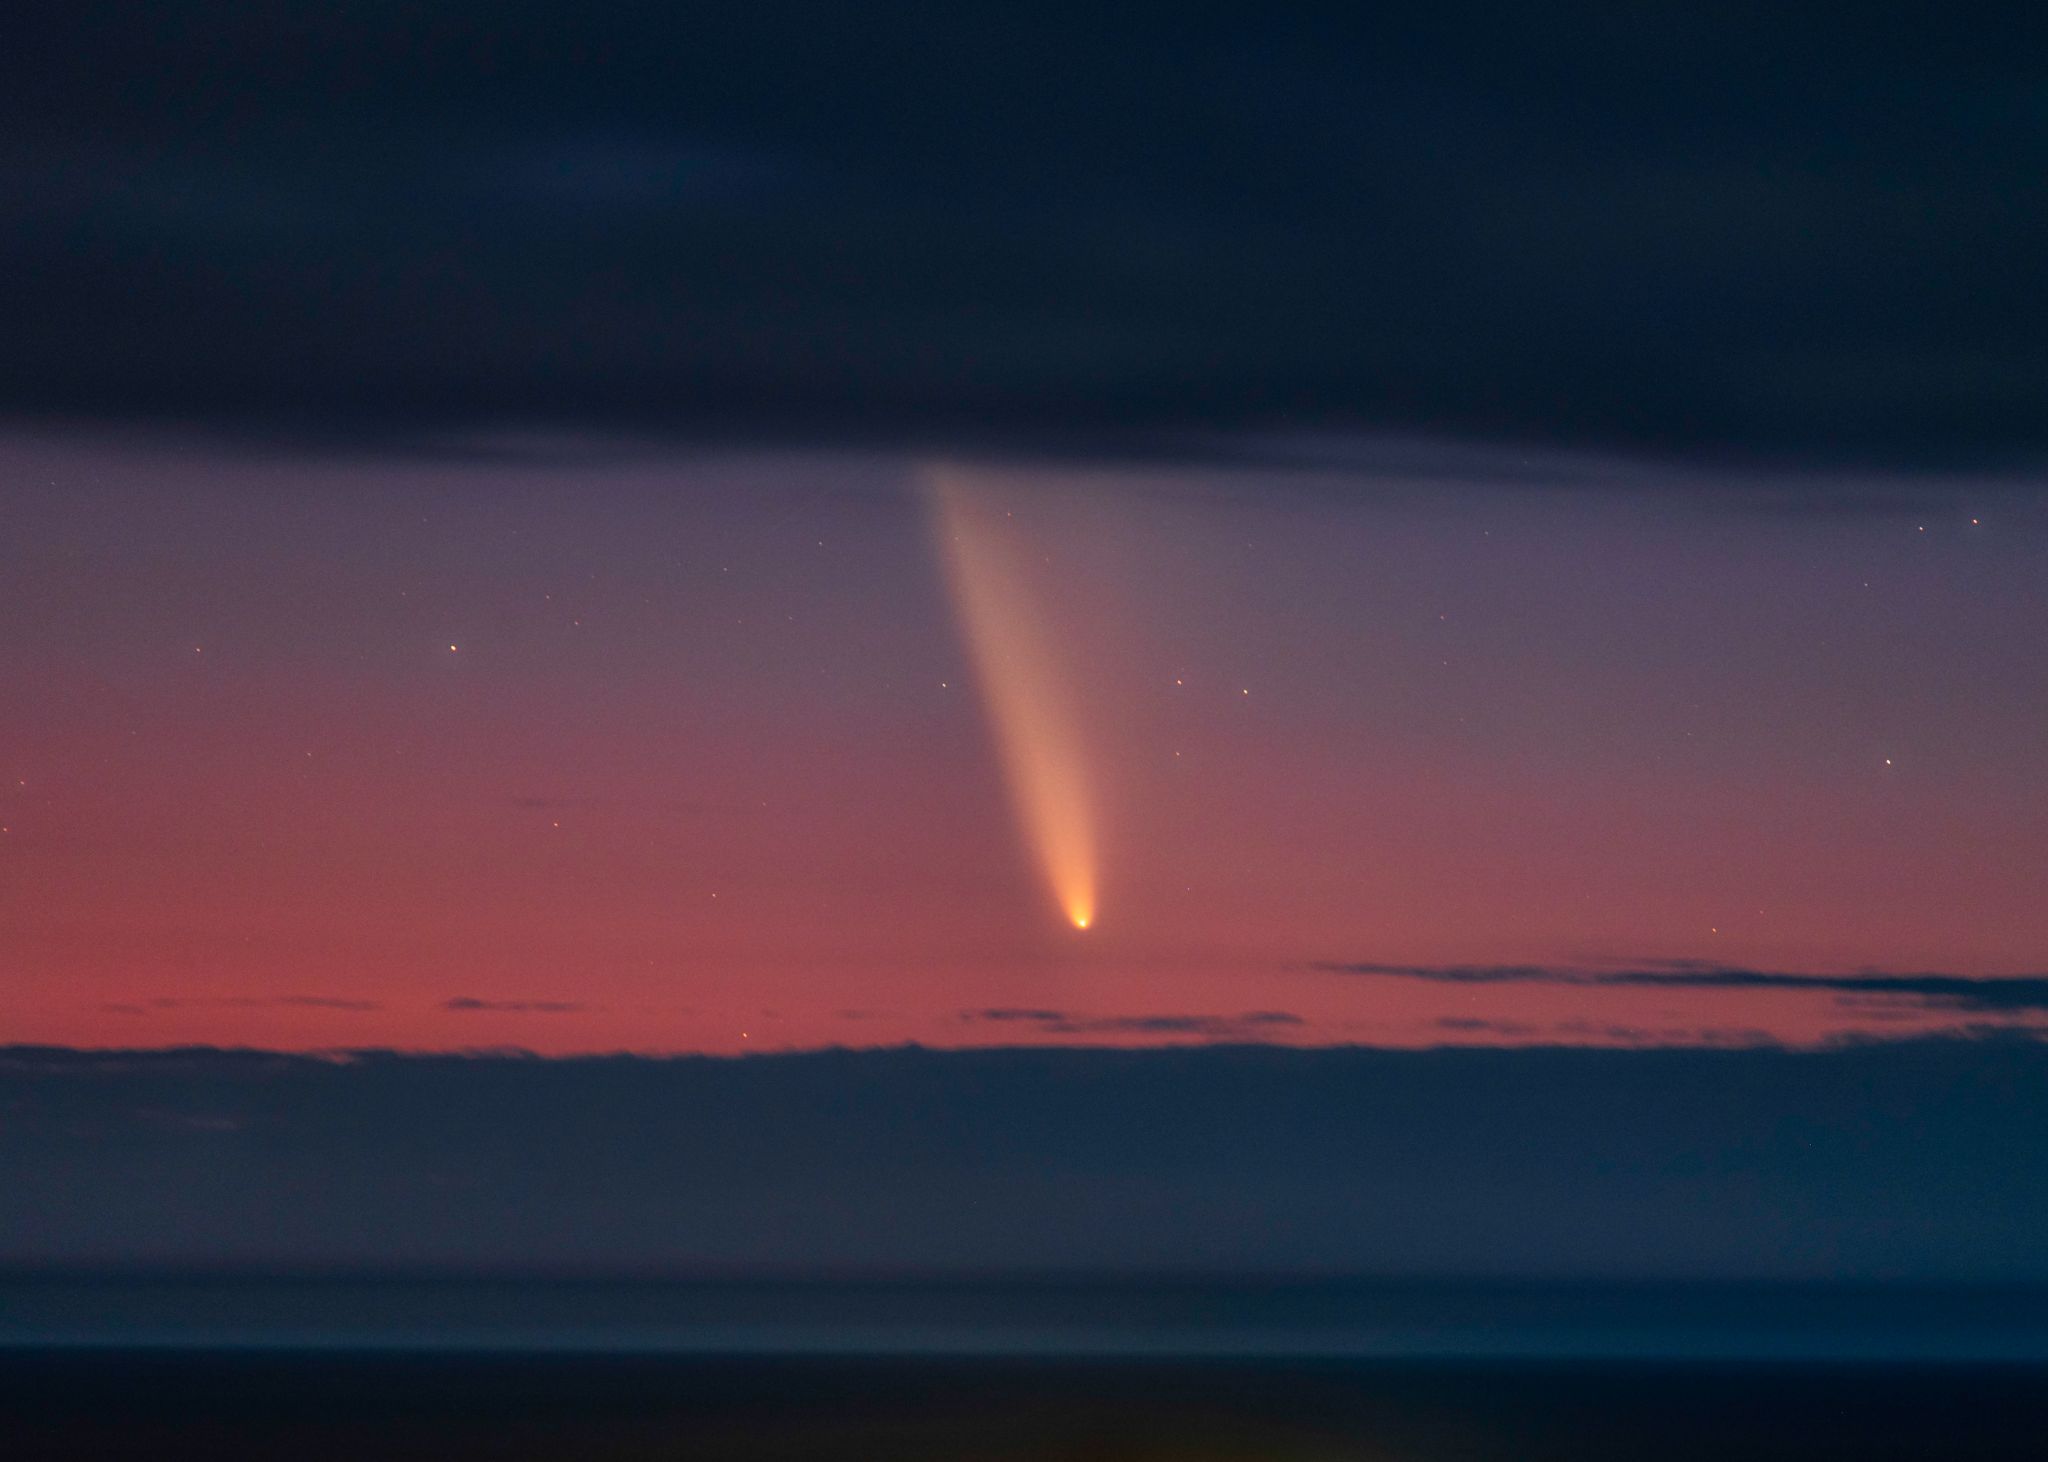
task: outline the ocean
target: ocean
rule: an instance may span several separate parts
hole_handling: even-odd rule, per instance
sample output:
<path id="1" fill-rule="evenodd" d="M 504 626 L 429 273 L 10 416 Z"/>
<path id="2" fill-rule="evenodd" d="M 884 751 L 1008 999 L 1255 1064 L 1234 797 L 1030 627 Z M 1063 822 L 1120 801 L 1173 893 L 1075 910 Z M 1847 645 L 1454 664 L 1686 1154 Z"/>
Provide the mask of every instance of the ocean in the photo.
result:
<path id="1" fill-rule="evenodd" d="M 20 1275 L 0 1282 L 0 1458 L 479 1458 L 1502 1459 L 2041 1458 L 2048 1451 L 2048 1310 L 2034 1291 L 1861 1287 L 1118 1283 L 798 1284 Z"/>

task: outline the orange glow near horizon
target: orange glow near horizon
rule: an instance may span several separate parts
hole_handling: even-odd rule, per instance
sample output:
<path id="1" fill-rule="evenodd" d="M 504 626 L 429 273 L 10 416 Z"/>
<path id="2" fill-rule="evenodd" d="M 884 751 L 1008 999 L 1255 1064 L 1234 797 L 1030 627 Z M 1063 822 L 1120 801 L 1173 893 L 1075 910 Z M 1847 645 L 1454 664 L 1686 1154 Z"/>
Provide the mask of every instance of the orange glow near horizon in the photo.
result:
<path id="1" fill-rule="evenodd" d="M 1077 931 L 1089 930 L 1096 917 L 1097 857 L 1095 807 L 1069 681 L 1044 616 L 1021 571 L 1019 548 L 988 499 L 952 469 L 927 471 L 940 556 L 958 622 L 972 659 L 1020 830 L 1061 911 Z"/>

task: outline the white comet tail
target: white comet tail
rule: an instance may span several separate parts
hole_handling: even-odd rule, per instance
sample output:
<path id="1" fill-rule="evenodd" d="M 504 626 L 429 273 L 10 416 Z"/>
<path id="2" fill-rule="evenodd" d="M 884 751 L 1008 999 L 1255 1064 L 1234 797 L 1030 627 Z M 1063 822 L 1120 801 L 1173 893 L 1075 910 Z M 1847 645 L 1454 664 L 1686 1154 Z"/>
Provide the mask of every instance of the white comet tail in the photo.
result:
<path id="1" fill-rule="evenodd" d="M 937 469 L 928 474 L 936 530 L 948 588 L 972 660 L 1021 832 L 1065 918 L 1077 929 L 1087 930 L 1096 917 L 1096 833 L 1093 799 L 1069 681 L 1042 608 L 1022 571 L 1022 550 L 1011 521 L 955 473 Z"/>

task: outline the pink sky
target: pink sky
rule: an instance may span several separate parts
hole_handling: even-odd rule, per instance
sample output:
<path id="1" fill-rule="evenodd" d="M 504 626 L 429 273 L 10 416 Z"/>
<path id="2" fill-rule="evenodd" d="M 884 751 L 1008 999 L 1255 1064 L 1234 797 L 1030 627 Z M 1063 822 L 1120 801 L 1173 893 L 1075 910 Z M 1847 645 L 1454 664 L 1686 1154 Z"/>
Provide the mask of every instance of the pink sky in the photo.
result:
<path id="1" fill-rule="evenodd" d="M 1015 507 L 1085 721 L 1101 831 L 1099 922 L 1084 935 L 1065 925 L 1021 843 L 907 462 L 798 457 L 534 467 L 278 460 L 10 440 L 0 458 L 19 531 L 0 546 L 10 709 L 0 725 L 0 927 L 7 989 L 0 1039 L 29 1042 L 727 1051 L 836 1044 L 1256 1038 L 1406 1044 L 1457 1039 L 1815 1038 L 1957 1020 L 1806 992 L 1483 987 L 1328 974 L 1317 962 L 1612 965 L 1681 958 L 1770 970 L 2020 973 L 2048 968 L 2048 717 L 2040 510 L 1801 518 L 1622 494 L 1333 488 L 1316 480 L 1011 469 L 986 480 Z M 1285 1012 L 1293 1022 L 1146 1031 L 1118 1020 Z M 966 1018 L 986 1009 L 1067 1011 L 1066 1025 Z"/>

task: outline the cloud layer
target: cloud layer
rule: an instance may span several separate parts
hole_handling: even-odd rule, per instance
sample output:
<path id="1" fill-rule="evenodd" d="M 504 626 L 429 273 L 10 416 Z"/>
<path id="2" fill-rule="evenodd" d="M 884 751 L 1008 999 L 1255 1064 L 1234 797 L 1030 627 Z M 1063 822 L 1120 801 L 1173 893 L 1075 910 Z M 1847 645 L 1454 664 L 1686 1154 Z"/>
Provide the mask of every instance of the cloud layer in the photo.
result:
<path id="1" fill-rule="evenodd" d="M 1313 968 L 1340 975 L 1409 979 L 1468 986 L 1531 984 L 1591 988 L 1662 988 L 1815 992 L 1913 1003 L 1932 1008 L 2003 1014 L 2022 1014 L 2048 1010 L 2048 975 L 1981 976 L 1950 973 L 1793 973 L 1720 966 L 1696 961 L 1668 961 L 1635 968 L 1607 969 L 1546 965 L 1418 965 L 1324 962 Z"/>
<path id="2" fill-rule="evenodd" d="M 802 1273 L 1028 1271 L 2048 1279 L 2048 1044 L 1991 1039 L 1902 1042 L 1831 1050 L 1321 1049 L 1251 1046 L 1150 1050 L 845 1051 L 736 1060 L 358 1055 L 345 1059 L 210 1050 L 121 1052 L 0 1048 L 0 1264 L 94 1263 Z"/>
<path id="3" fill-rule="evenodd" d="M 442 1002 L 441 1009 L 457 1012 L 558 1014 L 580 1012 L 588 1007 L 578 1002 L 543 999 L 488 999 L 458 995 Z"/>
<path id="4" fill-rule="evenodd" d="M 1264 1010 L 1232 1015 L 1198 1014 L 1098 1014 L 1056 1009 L 997 1007 L 959 1012 L 962 1022 L 1026 1027 L 1044 1035 L 1183 1036 L 1222 1042 L 1270 1040 L 1304 1024 L 1303 1018 L 1291 1012 Z"/>
<path id="5" fill-rule="evenodd" d="M 176 419 L 343 441 L 532 423 L 756 436 L 1187 450 L 1190 434 L 1363 430 L 1818 459 L 1952 464 L 2037 458 L 2048 445 L 2048 338 L 2043 335 L 2048 149 L 2040 11 L 1840 28 L 1801 6 L 1670 18 L 1608 5 L 1421 7 L 925 7 L 595 8 L 566 1 L 440 7 L 429 25 L 405 5 L 151 6 L 88 0 L 25 16 L 0 59 L 0 415 Z"/>

